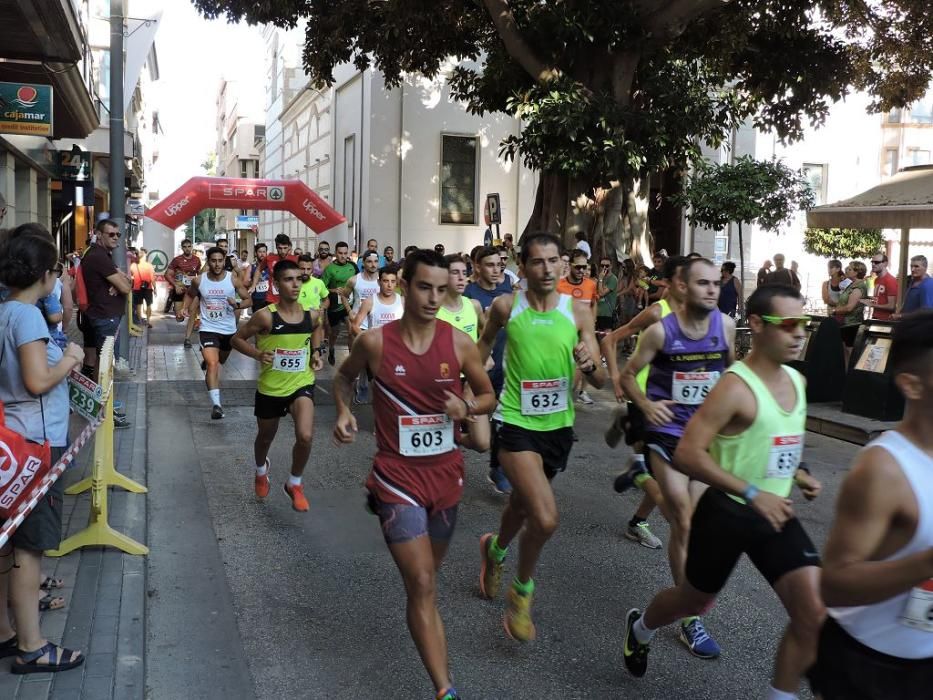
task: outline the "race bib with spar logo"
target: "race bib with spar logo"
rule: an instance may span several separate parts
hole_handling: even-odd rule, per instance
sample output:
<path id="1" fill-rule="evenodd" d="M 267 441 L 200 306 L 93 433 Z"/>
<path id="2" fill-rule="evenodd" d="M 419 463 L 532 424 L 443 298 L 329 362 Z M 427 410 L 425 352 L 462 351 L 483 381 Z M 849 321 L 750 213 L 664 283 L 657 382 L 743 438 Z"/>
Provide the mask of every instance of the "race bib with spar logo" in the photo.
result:
<path id="1" fill-rule="evenodd" d="M 404 456 L 426 456 L 443 454 L 455 450 L 453 423 L 446 414 L 427 414 L 429 415 L 398 416 L 399 442 L 399 453 Z"/>
<path id="2" fill-rule="evenodd" d="M 269 291 L 270 285 L 268 279 L 264 280 L 261 280 L 257 285 L 255 289 L 256 293 L 264 293 Z"/>
<path id="3" fill-rule="evenodd" d="M 801 462 L 804 439 L 803 434 L 787 436 L 772 436 L 766 475 L 769 478 L 788 479 L 793 477 Z"/>
<path id="4" fill-rule="evenodd" d="M 898 619 L 903 625 L 926 632 L 933 632 L 933 578 L 910 590 L 904 609 Z"/>
<path id="5" fill-rule="evenodd" d="M 229 308 L 230 308 L 225 298 L 223 301 L 213 300 L 206 301 L 207 318 L 210 320 L 221 320 L 226 316 Z"/>
<path id="6" fill-rule="evenodd" d="M 701 405 L 719 378 L 721 372 L 715 371 L 685 372 L 674 371 L 672 382 L 672 399 L 678 403 L 686 405 Z"/>
<path id="7" fill-rule="evenodd" d="M 272 365 L 273 369 L 284 372 L 293 373 L 297 373 L 304 372 L 307 367 L 307 349 L 290 349 L 276 348 L 273 354 L 273 360 Z"/>
<path id="8" fill-rule="evenodd" d="M 561 412 L 567 410 L 567 396 L 568 380 L 563 378 L 544 380 L 521 380 L 521 415 L 544 415 Z"/>

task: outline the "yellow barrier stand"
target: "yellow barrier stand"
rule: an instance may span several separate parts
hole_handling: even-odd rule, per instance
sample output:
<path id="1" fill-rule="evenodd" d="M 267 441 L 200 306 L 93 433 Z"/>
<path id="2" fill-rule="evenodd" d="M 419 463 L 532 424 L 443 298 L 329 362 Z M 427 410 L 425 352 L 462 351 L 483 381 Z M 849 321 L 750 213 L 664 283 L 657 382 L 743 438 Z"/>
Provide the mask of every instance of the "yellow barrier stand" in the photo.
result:
<path id="1" fill-rule="evenodd" d="M 130 334 L 136 337 L 142 336 L 143 332 L 143 328 L 140 326 L 135 324 L 133 315 L 134 311 L 132 303 L 132 292 L 127 295 L 127 310 L 126 315 L 128 326 L 128 330 Z"/>
<path id="2" fill-rule="evenodd" d="M 113 529 L 108 523 L 108 486 L 118 486 L 134 493 L 147 493 L 147 488 L 117 472 L 114 467 L 113 412 L 113 399 L 112 390 L 108 390 L 105 417 L 94 438 L 94 450 L 92 475 L 67 489 L 65 493 L 72 495 L 91 489 L 91 504 L 88 527 L 63 541 L 57 550 L 49 550 L 44 553 L 49 556 L 63 556 L 78 548 L 88 546 L 111 546 L 129 554 L 142 555 L 148 554 L 148 547 Z M 114 338 L 106 338 L 99 359 L 99 383 L 105 387 L 111 387 Z"/>

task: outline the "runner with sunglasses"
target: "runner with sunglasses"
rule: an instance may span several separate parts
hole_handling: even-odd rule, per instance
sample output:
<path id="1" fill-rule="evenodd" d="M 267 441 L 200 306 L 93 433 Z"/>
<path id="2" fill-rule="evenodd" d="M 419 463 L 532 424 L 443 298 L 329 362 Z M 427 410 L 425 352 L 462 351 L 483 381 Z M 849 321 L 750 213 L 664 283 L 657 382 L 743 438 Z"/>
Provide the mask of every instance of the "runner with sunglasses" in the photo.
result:
<path id="1" fill-rule="evenodd" d="M 689 421 L 733 359 L 735 325 L 732 319 L 718 310 L 720 275 L 718 268 L 708 260 L 697 258 L 685 261 L 679 275 L 673 277 L 672 284 L 679 286 L 683 304 L 643 332 L 636 349 L 623 370 L 621 380 L 626 395 L 641 410 L 646 422 L 644 441 L 651 471 L 660 486 L 663 497 L 662 511 L 670 525 L 668 556 L 671 573 L 675 584 L 682 583 L 693 507 L 707 486 L 672 468 L 674 453 Z M 707 633 L 699 617 L 691 615 L 682 620 L 680 638 L 694 656 L 706 659 L 717 658 L 721 648 Z M 642 389 L 637 377 L 644 367 L 649 367 L 646 389 Z"/>
<path id="2" fill-rule="evenodd" d="M 557 292 L 573 297 L 574 305 L 588 312 L 595 328 L 595 312 L 598 299 L 597 284 L 592 278 L 586 276 L 589 265 L 586 253 L 580 249 L 570 252 L 570 263 L 567 276 L 560 279 L 557 285 Z M 573 396 L 583 404 L 588 405 L 594 404 L 593 400 L 585 390 L 583 375 L 577 370 L 574 375 L 573 390 Z"/>
<path id="3" fill-rule="evenodd" d="M 643 614 L 634 608 L 627 613 L 623 650 L 625 666 L 636 677 L 645 676 L 650 641 L 658 629 L 688 615 L 698 615 L 712 606 L 742 554 L 746 553 L 778 595 L 791 621 L 778 648 L 772 682 L 766 693 L 767 700 L 793 700 L 802 675 L 815 661 L 817 636 L 826 612 L 819 595 L 819 554 L 795 515 L 789 496 L 795 482 L 809 501 L 817 496 L 822 485 L 800 466 L 806 421 L 805 379 L 785 363 L 798 356 L 809 318 L 803 315 L 803 300 L 797 290 L 781 285 L 759 287 L 746 304 L 753 340 L 751 353 L 742 361 L 731 366 L 690 421 L 674 454 L 674 464 L 683 475 L 709 486 L 693 512 L 684 574 L 674 587 L 657 594 Z M 715 277 L 717 268 L 702 261 L 693 262 L 693 280 L 697 279 L 697 266 L 709 265 L 703 276 Z"/>

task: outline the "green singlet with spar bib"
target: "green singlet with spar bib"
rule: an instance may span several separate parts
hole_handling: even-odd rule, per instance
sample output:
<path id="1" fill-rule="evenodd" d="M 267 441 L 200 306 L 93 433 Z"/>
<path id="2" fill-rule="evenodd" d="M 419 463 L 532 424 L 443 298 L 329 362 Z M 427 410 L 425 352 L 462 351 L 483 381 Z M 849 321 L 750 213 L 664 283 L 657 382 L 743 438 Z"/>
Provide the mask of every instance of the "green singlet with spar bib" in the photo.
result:
<path id="1" fill-rule="evenodd" d="M 279 315 L 276 304 L 270 304 L 268 308 L 272 316 L 272 325 L 268 334 L 257 335 L 256 343 L 258 350 L 274 354 L 271 365 L 263 364 L 260 370 L 257 389 L 263 395 L 279 397 L 287 397 L 304 387 L 314 384 L 315 375 L 311 366 L 311 335 L 314 328 L 311 311 L 305 309 L 302 320 L 297 323 L 288 323 Z"/>

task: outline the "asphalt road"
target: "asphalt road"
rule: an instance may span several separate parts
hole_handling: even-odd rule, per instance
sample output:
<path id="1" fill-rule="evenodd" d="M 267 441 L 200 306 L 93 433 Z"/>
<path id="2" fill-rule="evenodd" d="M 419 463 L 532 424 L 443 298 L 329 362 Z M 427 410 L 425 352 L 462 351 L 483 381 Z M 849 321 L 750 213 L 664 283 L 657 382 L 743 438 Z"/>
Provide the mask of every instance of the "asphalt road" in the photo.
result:
<path id="1" fill-rule="evenodd" d="M 226 419 L 212 422 L 201 382 L 150 382 L 150 402 L 186 416 L 192 435 L 179 435 L 178 424 L 151 427 L 150 458 L 178 465 L 204 494 L 219 558 L 212 585 L 220 592 L 215 599 L 187 601 L 192 620 L 206 604 L 214 615 L 234 621 L 240 639 L 230 639 L 234 625 L 220 625 L 236 666 L 244 658 L 253 687 L 211 692 L 210 697 L 307 698 L 431 698 L 433 690 L 406 630 L 402 583 L 384 545 L 376 519 L 363 510 L 363 484 L 374 450 L 370 407 L 358 409 L 362 429 L 354 446 L 336 448 L 330 438 L 334 412 L 328 368 L 319 382 L 314 449 L 304 477 L 311 513 L 295 513 L 281 488 L 290 462 L 291 421 L 284 419 L 271 454 L 272 492 L 262 504 L 253 497 L 252 436 L 252 386 L 244 381 L 225 389 Z M 660 632 L 653 645 L 648 673 L 642 680 L 628 677 L 621 662 L 621 637 L 626 609 L 643 606 L 670 581 L 665 552 L 645 549 L 623 538 L 624 525 L 638 502 L 638 494 L 615 495 L 610 484 L 628 453 L 610 450 L 601 439 L 612 407 L 610 394 L 601 391 L 596 406 L 578 408 L 577 436 L 568 471 L 554 480 L 561 516 L 560 528 L 545 550 L 538 571 L 535 607 L 538 641 L 524 646 L 508 639 L 501 626 L 503 603 L 478 598 L 478 537 L 496 528 L 503 501 L 486 481 L 486 457 L 468 453 L 466 488 L 453 541 L 439 579 L 441 613 L 446 625 L 455 684 L 466 699 L 635 697 L 642 699 L 761 698 L 770 678 L 773 655 L 787 617 L 769 586 L 746 561 L 741 562 L 714 609 L 706 617 L 708 629 L 724 648 L 720 659 L 708 662 L 690 657 L 671 628 Z M 825 485 L 822 497 L 812 504 L 795 495 L 799 516 L 817 544 L 824 543 L 839 483 L 856 449 L 853 445 L 808 433 L 805 458 Z M 666 542 L 668 530 L 659 513 L 650 518 L 654 532 Z M 151 603 L 149 618 L 165 613 L 169 601 Z M 174 566 L 154 551 L 153 566 Z M 158 489 L 159 472 L 150 468 L 150 484 Z M 152 697 L 163 697 L 157 683 L 150 685 Z M 516 556 L 511 554 L 506 573 L 513 574 Z M 165 591 L 149 591 L 156 601 Z"/>

